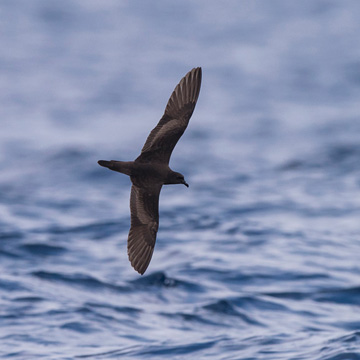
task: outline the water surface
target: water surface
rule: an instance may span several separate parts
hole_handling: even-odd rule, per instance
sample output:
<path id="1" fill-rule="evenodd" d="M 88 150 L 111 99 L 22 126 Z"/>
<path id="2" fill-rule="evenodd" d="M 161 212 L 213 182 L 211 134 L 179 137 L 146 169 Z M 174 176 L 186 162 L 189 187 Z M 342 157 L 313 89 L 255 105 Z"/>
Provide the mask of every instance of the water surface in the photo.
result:
<path id="1" fill-rule="evenodd" d="M 359 33 L 360 4 L 355 1 L 247 2 L 183 1 L 179 3 L 158 2 L 70 1 L 57 2 L 16 0 L 1 2 L 0 111 L 0 352 L 3 359 L 116 359 L 120 358 L 149 359 L 360 359 L 360 221 L 360 132 L 359 109 L 360 82 Z M 142 278 L 131 268 L 125 251 L 128 228 L 130 179 L 97 166 L 97 159 L 131 160 L 137 157 L 149 131 L 155 126 L 176 83 L 194 66 L 203 66 L 203 84 L 198 104 L 189 127 L 173 153 L 171 168 L 184 174 L 190 188 L 169 185 L 161 190 L 159 235 L 151 265 Z"/>

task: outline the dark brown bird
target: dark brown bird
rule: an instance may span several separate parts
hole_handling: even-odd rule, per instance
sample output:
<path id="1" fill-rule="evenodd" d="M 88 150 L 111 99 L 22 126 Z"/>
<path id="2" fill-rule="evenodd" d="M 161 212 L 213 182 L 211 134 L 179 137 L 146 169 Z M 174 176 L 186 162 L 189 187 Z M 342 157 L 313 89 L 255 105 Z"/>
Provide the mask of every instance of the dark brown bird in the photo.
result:
<path id="1" fill-rule="evenodd" d="M 200 67 L 193 69 L 184 76 L 173 92 L 167 104 L 164 114 L 157 125 L 150 133 L 140 154 L 135 161 L 126 162 L 113 160 L 109 161 L 102 160 L 98 161 L 99 165 L 130 176 L 132 184 L 130 200 L 131 218 L 131 225 L 128 238 L 128 257 L 134 269 L 141 274 L 145 272 L 150 262 L 154 249 L 159 222 L 159 213 L 158 208 L 160 191 L 163 185 L 174 184 L 183 184 L 188 187 L 183 175 L 170 169 L 169 162 L 172 151 L 185 130 L 193 113 L 200 91 L 202 72 Z"/>

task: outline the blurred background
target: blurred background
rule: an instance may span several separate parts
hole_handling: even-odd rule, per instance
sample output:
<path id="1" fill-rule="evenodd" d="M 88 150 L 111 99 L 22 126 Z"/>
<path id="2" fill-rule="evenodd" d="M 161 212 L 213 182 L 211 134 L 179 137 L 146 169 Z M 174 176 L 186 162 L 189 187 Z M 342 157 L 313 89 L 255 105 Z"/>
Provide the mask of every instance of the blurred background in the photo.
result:
<path id="1" fill-rule="evenodd" d="M 125 358 L 167 359 L 200 358 L 219 359 L 360 359 L 360 283 L 359 278 L 360 216 L 360 99 L 360 5 L 359 1 L 304 0 L 300 2 L 280 0 L 212 1 L 103 1 L 3 0 L 0 4 L 0 352 L 2 358 L 22 359 Z M 129 266 L 125 245 L 130 224 L 129 201 L 130 179 L 97 166 L 98 159 L 132 160 L 137 157 L 150 130 L 155 127 L 176 84 L 191 68 L 201 66 L 204 72 L 199 100 L 188 128 L 173 152 L 170 167 L 184 174 L 191 187 L 164 186 L 160 200 L 160 226 L 154 255 L 146 274 L 141 277 Z"/>

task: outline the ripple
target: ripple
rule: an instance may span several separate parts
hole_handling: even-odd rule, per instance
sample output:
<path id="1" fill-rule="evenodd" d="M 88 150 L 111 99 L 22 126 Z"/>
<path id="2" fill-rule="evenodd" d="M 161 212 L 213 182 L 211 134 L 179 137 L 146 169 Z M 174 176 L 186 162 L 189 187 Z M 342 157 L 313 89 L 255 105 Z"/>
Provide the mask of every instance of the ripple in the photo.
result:
<path id="1" fill-rule="evenodd" d="M 308 298 L 312 296 L 310 293 L 298 292 L 294 291 L 290 292 L 270 292 L 265 294 L 272 297 L 280 298 L 298 300 L 302 300 Z"/>
<path id="2" fill-rule="evenodd" d="M 157 287 L 177 287 L 186 289 L 188 291 L 200 292 L 204 291 L 202 287 L 197 284 L 168 277 L 164 272 L 158 272 L 142 277 L 131 282 L 133 284 L 148 287 L 146 286 Z"/>
<path id="3" fill-rule="evenodd" d="M 79 333 L 86 334 L 97 332 L 99 330 L 94 329 L 90 324 L 81 322 L 68 322 L 68 323 L 61 325 L 61 327 L 62 329 L 71 330 Z"/>
<path id="4" fill-rule="evenodd" d="M 61 254 L 67 250 L 63 247 L 53 245 L 38 243 L 31 243 L 20 246 L 20 248 L 33 255 L 42 256 L 48 256 L 57 255 Z"/>
<path id="5" fill-rule="evenodd" d="M 321 360 L 360 360 L 360 355 L 358 350 L 359 348 L 358 346 L 360 338 L 360 334 L 358 330 L 349 334 L 331 339 L 327 343 L 321 350 Z"/>
<path id="6" fill-rule="evenodd" d="M 128 287 L 115 285 L 101 281 L 91 276 L 82 274 L 74 274 L 68 275 L 60 273 L 44 271 L 36 271 L 31 273 L 32 275 L 43 280 L 54 282 L 60 282 L 72 284 L 80 286 L 91 289 L 97 288 L 97 289 L 101 288 L 108 289 L 115 291 L 126 292 L 131 290 Z"/>
<path id="7" fill-rule="evenodd" d="M 0 232 L 0 241 L 3 240 L 11 240 L 20 239 L 24 238 L 24 234 L 22 232 L 14 231 L 12 232 Z"/>
<path id="8" fill-rule="evenodd" d="M 134 307 L 126 306 L 117 306 L 112 304 L 96 303 L 85 303 L 85 305 L 91 307 L 89 308 L 102 309 L 108 309 L 114 311 L 118 313 L 125 314 L 130 314 L 134 315 L 138 314 L 142 312 L 142 310 Z"/>
<path id="9" fill-rule="evenodd" d="M 164 344 L 158 345 L 149 345 L 145 351 L 141 346 L 124 347 L 124 349 L 114 350 L 99 353 L 83 355 L 76 356 L 76 358 L 90 358 L 94 357 L 98 359 L 105 358 L 112 358 L 116 359 L 120 356 L 130 356 L 133 358 L 153 357 L 158 358 L 168 357 L 172 358 L 192 354 L 196 357 L 196 353 L 202 350 L 210 349 L 216 345 L 217 341 L 204 341 L 206 342 L 186 343 L 177 346 L 173 345 L 168 345 Z"/>
<path id="10" fill-rule="evenodd" d="M 19 302 L 34 303 L 41 302 L 47 299 L 37 296 L 23 296 L 21 297 L 16 297 L 11 300 L 14 301 Z"/>
<path id="11" fill-rule="evenodd" d="M 2 279 L 0 277 L 0 289 L 2 289 L 8 291 L 19 291 L 26 290 L 25 286 L 23 286 L 23 282 L 21 280 L 17 281 L 12 280 Z"/>
<path id="12" fill-rule="evenodd" d="M 321 302 L 328 302 L 342 304 L 351 304 L 356 305 L 360 304 L 360 287 L 350 287 L 350 288 L 326 290 L 319 292 L 314 295 L 314 300 Z"/>
<path id="13" fill-rule="evenodd" d="M 21 255 L 16 253 L 12 251 L 4 250 L 0 250 L 0 257 L 8 258 L 13 259 L 21 259 L 22 257 Z"/>
<path id="14" fill-rule="evenodd" d="M 232 300 L 227 300 L 223 299 L 207 305 L 201 307 L 205 310 L 213 312 L 219 314 L 221 314 L 232 317 L 234 316 L 241 319 L 243 322 L 248 324 L 255 325 L 261 325 L 259 322 L 253 319 L 249 316 L 244 313 L 246 312 L 243 312 L 237 309 L 237 306 L 235 306 Z"/>
<path id="15" fill-rule="evenodd" d="M 86 234 L 91 234 L 92 238 L 99 239 L 106 238 L 114 234 L 118 234 L 121 229 L 121 223 L 118 219 L 113 221 L 108 221 L 96 223 L 92 223 L 85 225 L 69 227 L 57 226 L 52 226 L 48 228 L 35 230 L 35 233 L 39 233 L 54 234 L 54 235 L 61 234 L 76 234 L 80 233 L 85 235 Z"/>
<path id="16" fill-rule="evenodd" d="M 193 354 L 193 356 L 196 356 L 196 352 L 206 349 L 212 348 L 216 343 L 216 341 L 208 341 L 204 342 L 189 343 L 175 346 L 169 346 L 164 345 L 156 346 L 149 346 L 147 350 L 139 351 L 134 353 L 134 355 L 141 356 L 171 356 L 182 355 Z"/>

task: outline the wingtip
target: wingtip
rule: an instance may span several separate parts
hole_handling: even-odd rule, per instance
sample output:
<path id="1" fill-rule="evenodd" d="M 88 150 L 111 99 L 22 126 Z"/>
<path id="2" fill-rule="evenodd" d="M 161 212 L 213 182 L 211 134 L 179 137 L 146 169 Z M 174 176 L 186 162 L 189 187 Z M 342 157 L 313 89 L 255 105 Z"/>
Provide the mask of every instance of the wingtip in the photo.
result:
<path id="1" fill-rule="evenodd" d="M 193 78 L 198 78 L 200 81 L 201 83 L 202 73 L 202 67 L 194 67 L 193 69 L 188 72 L 185 76 L 186 78 L 188 75 L 192 75 L 195 77 Z"/>
<path id="2" fill-rule="evenodd" d="M 153 249 L 149 249 L 148 247 L 145 247 L 138 252 L 134 254 L 128 254 L 131 265 L 134 269 L 136 271 L 141 275 L 143 275 L 146 271 L 150 263 L 152 256 Z"/>
<path id="3" fill-rule="evenodd" d="M 139 273 L 142 277 L 143 276 L 146 270 L 147 269 L 143 270 L 139 270 L 134 267 L 134 269 L 137 273 L 138 271 L 138 275 Z"/>
<path id="4" fill-rule="evenodd" d="M 165 115 L 176 117 L 180 109 L 189 104 L 193 104 L 193 110 L 198 99 L 200 91 L 202 79 L 202 67 L 195 67 L 186 74 L 180 81 L 175 88 L 168 101 L 165 111 Z"/>
<path id="5" fill-rule="evenodd" d="M 128 244 L 128 258 L 132 267 L 141 275 L 143 275 L 146 271 L 150 263 L 152 256 L 153 252 L 153 248 L 149 246 L 140 245 L 137 246 L 133 244 Z"/>
<path id="6" fill-rule="evenodd" d="M 130 263 L 134 270 L 141 275 L 145 275 L 143 274 L 145 273 L 147 269 L 149 264 L 148 263 L 144 269 L 144 264 L 134 263 L 134 262 L 130 260 Z"/>
<path id="7" fill-rule="evenodd" d="M 200 66 L 196 67 L 195 67 L 190 71 L 200 71 L 201 73 L 202 67 Z"/>
<path id="8" fill-rule="evenodd" d="M 143 275 L 145 273 L 146 269 L 145 270 L 141 269 L 138 267 L 136 267 L 130 260 L 130 263 L 132 267 L 139 275 Z"/>
<path id="9" fill-rule="evenodd" d="M 201 78 L 202 74 L 202 67 L 197 67 L 193 68 L 190 72 L 193 72 Z"/>

